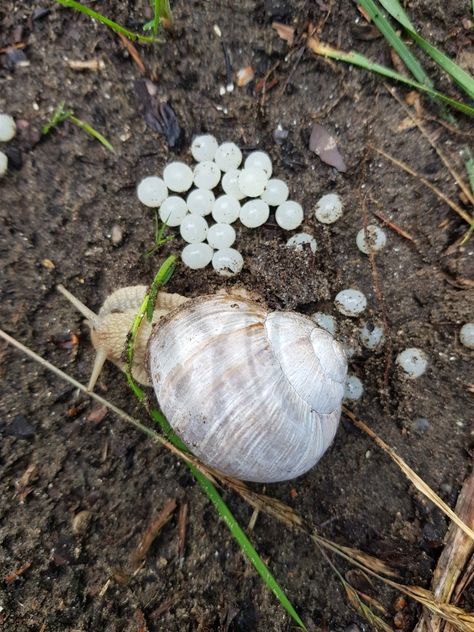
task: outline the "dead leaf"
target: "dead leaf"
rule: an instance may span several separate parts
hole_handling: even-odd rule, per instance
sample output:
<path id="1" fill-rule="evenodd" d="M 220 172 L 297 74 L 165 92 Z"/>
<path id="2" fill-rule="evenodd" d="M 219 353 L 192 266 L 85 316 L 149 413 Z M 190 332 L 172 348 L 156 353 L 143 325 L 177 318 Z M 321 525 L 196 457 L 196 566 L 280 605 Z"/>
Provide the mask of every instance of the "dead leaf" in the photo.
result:
<path id="1" fill-rule="evenodd" d="M 288 43 L 289 47 L 293 46 L 294 40 L 294 35 L 295 29 L 292 27 L 282 23 L 277 22 L 273 22 L 272 27 L 277 33 L 279 37 Z"/>
<path id="2" fill-rule="evenodd" d="M 100 423 L 106 416 L 108 412 L 108 410 L 106 406 L 101 406 L 94 408 L 89 414 L 86 421 L 90 421 L 96 423 Z"/>
<path id="3" fill-rule="evenodd" d="M 316 123 L 313 125 L 309 143 L 309 149 L 315 153 L 325 163 L 336 168 L 338 171 L 343 172 L 347 171 L 346 165 L 337 147 L 336 139 L 322 126 Z"/>
<path id="4" fill-rule="evenodd" d="M 181 128 L 176 115 L 173 109 L 166 99 L 158 97 L 158 89 L 156 85 L 149 80 L 137 80 L 135 83 L 135 92 L 144 109 L 144 114 L 145 120 L 148 126 L 155 131 L 165 136 L 170 149 L 179 149 L 183 144 L 184 138 L 184 134 Z"/>

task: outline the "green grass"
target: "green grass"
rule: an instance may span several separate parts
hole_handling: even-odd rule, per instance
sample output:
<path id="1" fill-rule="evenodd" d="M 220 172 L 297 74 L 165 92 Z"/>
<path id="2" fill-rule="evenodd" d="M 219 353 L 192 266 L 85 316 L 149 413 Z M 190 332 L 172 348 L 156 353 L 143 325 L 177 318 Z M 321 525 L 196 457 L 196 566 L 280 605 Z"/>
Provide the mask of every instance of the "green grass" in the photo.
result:
<path id="1" fill-rule="evenodd" d="M 92 19 L 94 19 L 105 25 L 115 32 L 119 33 L 133 41 L 137 41 L 141 43 L 149 43 L 157 41 L 155 30 L 153 36 L 147 36 L 133 32 L 127 29 L 114 21 L 99 13 L 74 0 L 54 0 L 59 4 L 65 7 L 73 9 L 86 15 Z"/>
<path id="2" fill-rule="evenodd" d="M 306 630 L 304 624 L 279 584 L 258 554 L 254 547 L 211 481 L 191 463 L 186 463 L 198 483 L 213 505 L 243 552 L 254 567 L 266 585 L 274 594 L 281 605 L 291 617 L 301 630 Z M 176 263 L 176 256 L 172 255 L 165 260 L 156 274 L 149 291 L 146 295 L 140 308 L 135 317 L 130 333 L 127 348 L 127 361 L 126 374 L 128 383 L 138 400 L 145 406 L 153 420 L 158 423 L 170 442 L 181 451 L 189 454 L 187 447 L 174 432 L 169 423 L 162 413 L 156 409 L 148 405 L 144 391 L 135 382 L 132 375 L 132 366 L 134 351 L 134 345 L 137 333 L 144 317 L 151 321 L 155 302 L 159 289 L 169 280 L 173 273 Z"/>
<path id="3" fill-rule="evenodd" d="M 109 141 L 99 132 L 88 123 L 85 121 L 75 116 L 72 110 L 65 109 L 65 105 L 62 101 L 57 107 L 49 120 L 42 128 L 42 134 L 46 135 L 51 132 L 51 130 L 65 121 L 68 120 L 84 131 L 89 135 L 101 143 L 106 149 L 115 154 L 115 150 Z"/>
<path id="4" fill-rule="evenodd" d="M 389 19 L 387 12 L 425 54 L 429 56 L 470 99 L 474 98 L 474 78 L 442 52 L 418 34 L 405 11 L 397 0 L 382 0 L 378 3 L 374 0 L 358 0 L 361 6 L 390 45 L 397 53 L 414 79 L 408 78 L 388 67 L 375 63 L 366 57 L 354 51 L 350 52 L 344 52 L 325 45 L 316 41 L 310 46 L 315 53 L 352 64 L 402 83 L 425 93 L 443 105 L 447 105 L 470 116 L 474 116 L 474 108 L 447 95 L 435 89 L 432 79 L 428 76 L 414 52 L 407 45 L 398 34 Z"/>
<path id="5" fill-rule="evenodd" d="M 152 30 L 155 37 L 156 37 L 159 28 L 160 22 L 165 21 L 172 24 L 173 18 L 169 2 L 169 0 L 152 0 L 152 3 L 154 11 L 154 16 L 152 20 L 148 22 L 143 26 L 143 30 Z"/>

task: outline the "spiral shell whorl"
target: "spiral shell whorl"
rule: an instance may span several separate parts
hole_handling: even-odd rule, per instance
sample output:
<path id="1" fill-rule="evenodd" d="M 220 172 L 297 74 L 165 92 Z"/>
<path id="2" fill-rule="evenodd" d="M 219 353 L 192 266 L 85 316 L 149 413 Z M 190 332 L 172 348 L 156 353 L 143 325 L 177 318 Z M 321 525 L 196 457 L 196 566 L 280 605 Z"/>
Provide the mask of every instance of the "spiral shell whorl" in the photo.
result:
<path id="1" fill-rule="evenodd" d="M 306 317 L 292 313 L 269 313 L 258 304 L 238 296 L 218 295 L 191 301 L 163 320 L 153 332 L 149 346 L 150 374 L 159 403 L 173 428 L 193 452 L 205 462 L 226 474 L 246 480 L 272 482 L 296 477 L 312 467 L 331 443 L 338 424 L 346 366 L 343 352 L 327 333 L 319 329 Z M 325 358 L 328 352 L 336 358 Z"/>

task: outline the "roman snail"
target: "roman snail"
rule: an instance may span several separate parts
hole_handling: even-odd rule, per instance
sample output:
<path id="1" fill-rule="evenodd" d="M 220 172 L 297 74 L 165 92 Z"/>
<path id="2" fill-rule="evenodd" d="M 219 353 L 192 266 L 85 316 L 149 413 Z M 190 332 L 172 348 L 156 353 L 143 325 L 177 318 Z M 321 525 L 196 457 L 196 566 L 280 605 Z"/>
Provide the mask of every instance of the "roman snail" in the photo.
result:
<path id="1" fill-rule="evenodd" d="M 142 321 L 136 341 L 132 373 L 139 383 L 152 384 L 161 409 L 176 432 L 194 454 L 204 462 L 225 474 L 244 480 L 260 482 L 275 482 L 297 477 L 313 467 L 332 442 L 338 425 L 347 369 L 347 362 L 342 348 L 326 331 L 321 329 L 309 318 L 294 312 L 270 311 L 246 293 L 234 290 L 190 299 L 164 292 L 158 294 L 152 323 Z M 128 332 L 146 291 L 145 285 L 123 288 L 110 295 L 97 315 L 60 286 L 60 290 L 87 319 L 97 354 L 89 386 L 92 390 L 106 358 L 124 369 L 123 359 Z"/>

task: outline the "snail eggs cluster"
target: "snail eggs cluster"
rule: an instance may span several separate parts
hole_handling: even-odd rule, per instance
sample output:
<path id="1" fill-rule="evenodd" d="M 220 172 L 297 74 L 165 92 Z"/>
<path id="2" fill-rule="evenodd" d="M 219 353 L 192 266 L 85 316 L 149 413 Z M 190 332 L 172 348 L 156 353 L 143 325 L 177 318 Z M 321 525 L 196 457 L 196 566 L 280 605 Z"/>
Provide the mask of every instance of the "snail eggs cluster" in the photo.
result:
<path id="1" fill-rule="evenodd" d="M 200 135 L 191 144 L 191 153 L 196 162 L 194 169 L 182 162 L 175 161 L 165 167 L 162 178 L 155 176 L 146 177 L 138 184 L 137 195 L 140 201 L 147 206 L 159 209 L 159 218 L 170 227 L 179 227 L 181 236 L 187 244 L 182 251 L 182 261 L 192 269 L 201 269 L 211 263 L 217 272 L 225 276 L 236 274 L 243 268 L 243 257 L 235 247 L 236 232 L 232 224 L 238 220 L 247 228 L 258 228 L 269 219 L 271 206 L 275 209 L 275 219 L 278 225 L 285 230 L 294 230 L 300 226 L 305 215 L 300 203 L 288 199 L 289 191 L 287 184 L 281 179 L 272 177 L 273 167 L 269 155 L 261 151 L 251 152 L 244 161 L 241 150 L 235 143 L 225 142 L 219 145 L 213 135 Z M 288 245 L 298 247 L 306 242 L 315 253 L 317 243 L 311 236 L 301 233 L 290 238 Z M 220 185 L 222 191 L 217 194 L 213 191 Z"/>
<path id="2" fill-rule="evenodd" d="M 15 136 L 16 132 L 16 125 L 14 119 L 9 115 L 4 113 L 0 113 L 0 143 L 7 142 L 11 140 Z M 2 151 L 0 151 L 0 178 L 6 173 L 8 166 L 8 158 L 6 154 Z"/>

